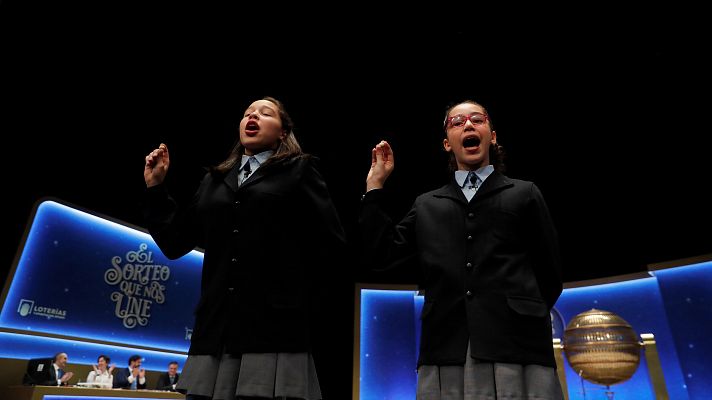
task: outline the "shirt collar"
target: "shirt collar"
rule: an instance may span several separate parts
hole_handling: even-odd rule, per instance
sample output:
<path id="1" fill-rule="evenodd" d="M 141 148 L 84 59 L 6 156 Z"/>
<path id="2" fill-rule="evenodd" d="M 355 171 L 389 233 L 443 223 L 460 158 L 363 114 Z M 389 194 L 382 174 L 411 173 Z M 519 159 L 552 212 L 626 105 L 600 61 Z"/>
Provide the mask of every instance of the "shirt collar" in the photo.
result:
<path id="1" fill-rule="evenodd" d="M 245 165 L 251 157 L 254 157 L 257 161 L 260 166 L 265 162 L 274 154 L 274 150 L 267 150 L 254 155 L 255 156 L 242 155 L 242 157 L 240 165 L 240 169 L 244 168 Z"/>
<path id="2" fill-rule="evenodd" d="M 494 171 L 494 166 L 491 164 L 477 169 L 474 172 L 480 180 L 483 183 L 487 177 Z M 468 176 L 471 171 L 463 170 L 456 170 L 455 173 L 455 178 L 457 182 L 460 187 L 464 187 Z"/>

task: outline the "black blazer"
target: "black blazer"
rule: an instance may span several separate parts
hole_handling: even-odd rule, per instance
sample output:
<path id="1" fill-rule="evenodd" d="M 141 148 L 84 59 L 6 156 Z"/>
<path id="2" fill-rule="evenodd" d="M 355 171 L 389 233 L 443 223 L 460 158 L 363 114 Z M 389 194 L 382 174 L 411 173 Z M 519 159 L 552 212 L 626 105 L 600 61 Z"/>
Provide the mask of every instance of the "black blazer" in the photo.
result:
<path id="1" fill-rule="evenodd" d="M 128 368 L 123 368 L 118 370 L 113 380 L 113 388 L 130 389 L 131 385 L 128 380 L 129 375 L 130 377 L 130 372 Z M 137 383 L 137 389 L 146 389 L 147 385 L 147 379 L 143 384 Z M 138 377 L 135 379 L 139 379 Z"/>
<path id="2" fill-rule="evenodd" d="M 238 188 L 238 167 L 226 174 L 213 172 L 206 174 L 190 205 L 181 213 L 162 184 L 147 190 L 146 216 L 149 222 L 149 231 L 165 255 L 172 259 L 182 256 L 198 245 L 205 250 L 201 287 L 201 299 L 195 310 L 196 316 L 189 354 L 219 354 L 224 350 L 231 355 L 252 352 L 304 352 L 310 350 L 311 290 L 317 276 L 322 275 L 333 269 L 334 253 L 345 245 L 344 233 L 327 189 L 310 156 L 302 156 L 293 159 L 264 164 Z"/>
<path id="3" fill-rule="evenodd" d="M 362 239 L 368 253 L 367 262 L 379 269 L 402 267 L 409 268 L 425 293 L 420 349 L 418 364 L 459 365 L 464 363 L 469 338 L 472 357 L 488 361 L 555 366 L 549 312 L 562 291 L 559 254 L 556 233 L 546 205 L 539 190 L 533 183 L 509 178 L 494 171 L 484 182 L 472 200 L 468 202 L 454 179 L 447 185 L 418 197 L 406 217 L 395 228 L 382 208 L 384 193 L 381 189 L 370 191 L 364 196 L 360 220 Z"/>
<path id="4" fill-rule="evenodd" d="M 28 365 L 28 370 L 23 379 L 23 384 L 28 385 L 58 386 L 58 380 L 54 365 L 54 359 L 38 360 L 40 359 L 32 359 Z M 42 370 L 38 371 L 38 365 L 43 365 Z M 66 386 L 68 382 L 65 382 L 61 385 Z"/>
<path id="5" fill-rule="evenodd" d="M 177 373 L 173 384 L 171 384 L 170 379 L 170 378 L 167 372 L 163 372 L 165 373 L 160 374 L 155 389 L 158 390 L 167 390 L 174 391 L 172 385 L 178 383 L 179 378 L 180 374 Z"/>

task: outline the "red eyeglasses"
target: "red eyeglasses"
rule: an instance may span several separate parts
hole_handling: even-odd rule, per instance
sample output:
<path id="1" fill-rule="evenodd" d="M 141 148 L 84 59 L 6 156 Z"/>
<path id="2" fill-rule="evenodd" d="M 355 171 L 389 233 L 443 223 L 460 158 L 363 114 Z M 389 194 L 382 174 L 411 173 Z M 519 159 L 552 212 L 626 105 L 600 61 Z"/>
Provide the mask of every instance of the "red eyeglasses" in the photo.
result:
<path id="1" fill-rule="evenodd" d="M 488 118 L 486 114 L 484 114 L 477 112 L 466 115 L 460 114 L 447 118 L 445 124 L 446 128 L 463 126 L 468 119 L 474 126 L 486 124 Z"/>

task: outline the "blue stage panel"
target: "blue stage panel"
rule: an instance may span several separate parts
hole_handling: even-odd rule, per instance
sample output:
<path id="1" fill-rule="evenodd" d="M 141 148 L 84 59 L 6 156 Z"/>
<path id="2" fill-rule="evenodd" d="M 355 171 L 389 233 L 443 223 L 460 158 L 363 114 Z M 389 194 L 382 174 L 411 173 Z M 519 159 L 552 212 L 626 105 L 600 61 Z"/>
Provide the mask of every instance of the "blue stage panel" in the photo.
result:
<path id="1" fill-rule="evenodd" d="M 706 262 L 687 266 L 656 271 L 654 272 L 664 299 L 664 305 L 667 312 L 669 324 L 673 328 L 674 340 L 683 378 L 691 399 L 698 399 L 709 398 L 712 392 L 712 262 Z"/>
<path id="2" fill-rule="evenodd" d="M 0 327 L 23 331 L 37 332 L 184 352 L 188 349 L 194 321 L 193 310 L 199 299 L 203 255 L 196 250 L 177 260 L 167 260 L 147 233 L 108 220 L 53 201 L 45 201 L 38 206 L 17 264 L 0 316 Z"/>
<path id="3" fill-rule="evenodd" d="M 638 336 L 643 333 L 653 333 L 655 337 L 661 362 L 663 366 L 667 388 L 671 398 L 683 400 L 688 398 L 680 370 L 679 363 L 660 292 L 655 277 L 645 278 L 593 286 L 565 289 L 554 307 L 561 312 L 566 324 L 576 315 L 594 308 L 613 312 L 627 321 L 633 328 Z M 642 364 L 630 380 L 611 387 L 617 398 L 654 399 L 647 371 Z M 565 364 L 570 398 L 572 400 L 584 399 L 581 380 L 566 360 Z M 584 380 L 583 384 L 587 392 L 586 399 L 591 399 L 588 391 L 598 393 L 601 387 Z"/>
<path id="4" fill-rule="evenodd" d="M 565 289 L 552 312 L 552 330 L 555 337 L 562 338 L 565 326 L 576 315 L 594 308 L 612 312 L 626 320 L 638 334 L 650 333 L 654 335 L 668 393 L 673 400 L 705 399 L 712 390 L 712 280 L 712 261 L 654 271 L 640 278 Z M 356 343 L 360 356 L 360 374 L 359 389 L 360 399 L 414 399 L 417 376 L 415 372 L 417 360 L 422 296 L 414 296 L 415 291 L 382 289 L 375 285 L 360 290 L 360 343 Z M 616 398 L 655 399 L 644 355 L 641 351 L 641 363 L 635 374 L 628 381 L 611 386 Z M 605 399 L 606 388 L 580 379 L 565 360 L 565 368 L 569 399 Z"/>
<path id="5" fill-rule="evenodd" d="M 417 296 L 417 291 L 368 290 L 361 290 L 361 306 L 360 327 L 361 331 L 360 376 L 360 398 L 365 400 L 378 399 L 415 399 L 417 351 L 417 339 L 416 334 L 420 329 L 420 319 L 413 316 L 419 316 L 423 301 L 422 296 Z"/>
<path id="6" fill-rule="evenodd" d="M 126 397 L 108 397 L 86 396 L 76 396 L 68 395 L 70 396 L 56 395 L 45 395 L 42 400 L 126 400 Z M 156 398 L 132 397 L 131 396 L 130 400 L 156 400 Z"/>

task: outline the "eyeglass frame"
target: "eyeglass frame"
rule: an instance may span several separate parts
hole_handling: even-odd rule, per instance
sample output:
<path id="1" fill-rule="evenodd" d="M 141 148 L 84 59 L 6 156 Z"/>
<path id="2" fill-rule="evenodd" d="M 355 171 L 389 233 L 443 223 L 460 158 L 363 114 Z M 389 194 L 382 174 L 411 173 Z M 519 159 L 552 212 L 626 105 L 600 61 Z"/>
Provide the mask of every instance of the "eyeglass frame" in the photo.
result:
<path id="1" fill-rule="evenodd" d="M 490 119 L 486 113 L 473 112 L 467 115 L 461 114 L 457 114 L 451 117 L 446 118 L 444 126 L 446 130 L 452 127 L 457 127 L 464 126 L 468 120 L 474 125 L 482 125 Z M 465 116 L 466 118 L 462 125 L 452 125 L 452 120 L 460 116 Z M 475 115 L 479 115 L 484 117 L 484 122 L 481 124 L 475 124 L 471 118 Z"/>

